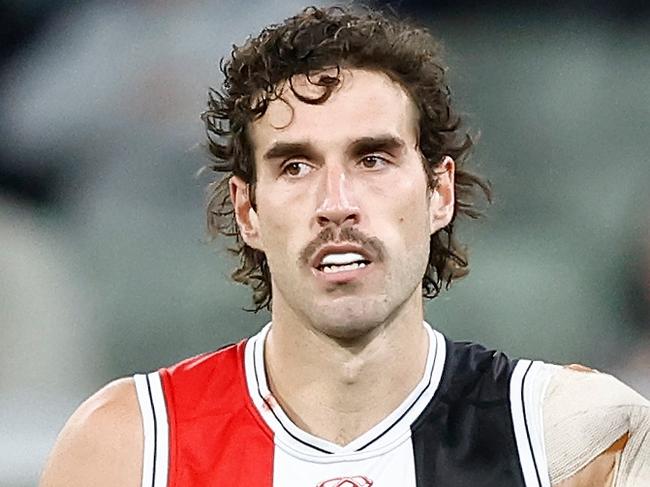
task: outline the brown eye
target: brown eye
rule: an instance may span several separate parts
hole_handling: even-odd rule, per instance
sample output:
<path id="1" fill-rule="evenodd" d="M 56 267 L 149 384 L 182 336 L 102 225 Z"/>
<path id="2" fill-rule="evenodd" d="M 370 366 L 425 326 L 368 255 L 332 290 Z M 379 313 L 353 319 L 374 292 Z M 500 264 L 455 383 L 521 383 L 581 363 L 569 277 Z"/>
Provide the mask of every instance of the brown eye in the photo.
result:
<path id="1" fill-rule="evenodd" d="M 383 158 L 379 156 L 373 155 L 369 155 L 361 159 L 360 163 L 364 168 L 371 169 L 376 169 L 385 166 L 388 162 Z"/>
<path id="2" fill-rule="evenodd" d="M 312 168 L 307 163 L 301 162 L 291 162 L 285 165 L 282 172 L 287 175 L 291 177 L 300 177 L 304 176 L 310 172 Z"/>

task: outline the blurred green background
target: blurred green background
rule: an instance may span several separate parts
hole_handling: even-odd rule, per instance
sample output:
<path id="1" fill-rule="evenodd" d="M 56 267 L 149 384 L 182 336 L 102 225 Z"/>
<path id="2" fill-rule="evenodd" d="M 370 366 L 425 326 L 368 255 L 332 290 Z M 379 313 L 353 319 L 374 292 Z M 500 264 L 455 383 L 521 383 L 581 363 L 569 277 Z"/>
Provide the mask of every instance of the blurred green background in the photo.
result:
<path id="1" fill-rule="evenodd" d="M 295 1 L 16 1 L 0 2 L 3 23 L 0 84 L 0 487 L 34 486 L 45 458 L 66 418 L 84 398 L 113 378 L 157 368 L 256 332 L 270 317 L 241 311 L 250 301 L 248 289 L 228 282 L 233 262 L 223 250 L 225 243 L 208 243 L 204 228 L 203 192 L 206 179 L 195 174 L 207 162 L 199 113 L 203 110 L 208 87 L 219 84 L 218 61 L 229 49 L 270 22 L 281 20 L 307 4 Z M 492 182 L 496 198 L 485 219 L 461 225 L 461 233 L 471 250 L 471 275 L 427 305 L 428 322 L 453 338 L 478 341 L 511 354 L 561 363 L 580 362 L 614 373 L 650 396 L 650 14 L 643 2 L 548 2 L 543 8 L 532 2 L 402 2 L 393 7 L 427 25 L 445 44 L 455 100 L 481 138 L 472 161 Z"/>

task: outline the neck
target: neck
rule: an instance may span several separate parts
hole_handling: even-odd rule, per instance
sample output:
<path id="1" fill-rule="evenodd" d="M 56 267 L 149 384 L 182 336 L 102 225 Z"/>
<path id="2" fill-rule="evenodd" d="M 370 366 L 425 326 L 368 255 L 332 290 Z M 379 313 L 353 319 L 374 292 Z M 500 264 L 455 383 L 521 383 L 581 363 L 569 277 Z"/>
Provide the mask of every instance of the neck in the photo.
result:
<path id="1" fill-rule="evenodd" d="M 270 387 L 276 399 L 287 414 L 298 426 L 316 436 L 341 445 L 348 443 L 373 427 L 400 405 L 415 387 L 424 373 L 429 341 L 423 325 L 422 299 L 418 289 L 391 318 L 354 338 L 343 339 L 328 336 L 318 331 L 318 327 L 302 320 L 274 302 L 273 323 L 266 340 L 265 363 Z"/>

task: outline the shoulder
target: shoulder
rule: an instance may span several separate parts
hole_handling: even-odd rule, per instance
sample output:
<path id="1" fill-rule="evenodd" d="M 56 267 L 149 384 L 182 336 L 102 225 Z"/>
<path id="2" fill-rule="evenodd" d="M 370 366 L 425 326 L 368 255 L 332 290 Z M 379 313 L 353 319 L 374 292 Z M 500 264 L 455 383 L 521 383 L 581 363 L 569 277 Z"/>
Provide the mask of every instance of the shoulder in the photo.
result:
<path id="1" fill-rule="evenodd" d="M 195 407 L 206 404 L 198 399 L 205 397 L 219 397 L 238 396 L 245 378 L 244 361 L 245 340 L 233 345 L 227 345 L 215 351 L 201 354 L 184 360 L 176 364 L 159 371 L 160 376 L 167 400 L 171 402 L 176 412 L 193 411 Z"/>
<path id="2" fill-rule="evenodd" d="M 580 428 L 580 417 L 588 418 L 595 417 L 609 418 L 623 410 L 634 408 L 647 408 L 649 403 L 643 396 L 613 376 L 578 365 L 572 365 L 563 367 L 556 367 L 554 373 L 550 378 L 544 399 L 544 417 L 547 424 L 551 425 L 563 423 L 571 423 Z"/>
<path id="3" fill-rule="evenodd" d="M 442 381 L 449 386 L 451 396 L 460 395 L 464 396 L 480 394 L 487 399 L 489 395 L 493 398 L 500 397 L 507 393 L 511 376 L 517 362 L 508 358 L 503 352 L 487 348 L 480 344 L 469 342 L 455 342 L 447 339 L 446 345 L 445 375 Z"/>
<path id="4" fill-rule="evenodd" d="M 613 376 L 580 366 L 557 367 L 548 384 L 543 402 L 544 435 L 551 479 L 559 485 L 583 485 L 578 482 L 581 476 L 591 478 L 595 472 L 606 472 L 605 465 L 612 469 L 616 459 L 620 457 L 634 469 L 650 467 L 650 465 L 643 466 L 641 458 L 648 456 L 650 445 L 643 440 L 650 421 L 650 404 L 645 398 Z M 592 481 L 587 485 L 608 485 Z"/>
<path id="5" fill-rule="evenodd" d="M 478 373 L 483 373 L 492 370 L 506 368 L 515 363 L 503 353 L 497 350 L 488 348 L 481 344 L 473 342 L 457 341 L 446 339 L 446 351 L 448 364 L 460 370 L 465 370 Z"/>
<path id="6" fill-rule="evenodd" d="M 189 381 L 198 380 L 202 381 L 216 373 L 221 374 L 228 371 L 235 371 L 240 367 L 243 359 L 244 350 L 247 340 L 243 340 L 236 344 L 229 344 L 215 350 L 187 358 L 175 364 L 163 369 L 164 373 L 172 378 L 179 377 Z"/>
<path id="7" fill-rule="evenodd" d="M 110 383 L 82 403 L 69 419 L 62 430 L 50 455 L 41 479 L 40 487 L 55 487 L 62 486 L 71 487 L 93 485 L 98 487 L 119 485 L 125 487 L 140 486 L 143 440 L 142 425 L 134 380 L 130 378 L 123 378 Z"/>

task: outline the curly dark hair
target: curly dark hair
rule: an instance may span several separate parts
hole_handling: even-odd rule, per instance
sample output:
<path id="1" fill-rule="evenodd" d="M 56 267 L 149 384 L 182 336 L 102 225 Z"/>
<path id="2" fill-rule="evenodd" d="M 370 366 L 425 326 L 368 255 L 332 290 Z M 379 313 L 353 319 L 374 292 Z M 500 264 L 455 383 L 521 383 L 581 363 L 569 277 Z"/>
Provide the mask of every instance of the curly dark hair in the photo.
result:
<path id="1" fill-rule="evenodd" d="M 476 196 L 482 194 L 491 201 L 489 182 L 466 170 L 464 166 L 474 142 L 468 130 L 463 127 L 460 115 L 451 107 L 451 95 L 445 77 L 440 45 L 427 30 L 385 13 L 369 9 L 309 7 L 280 24 L 267 26 L 257 37 L 248 39 L 242 46 L 233 48 L 229 59 L 222 59 L 221 69 L 225 77 L 222 90 L 210 89 L 207 109 L 202 115 L 208 138 L 208 148 L 214 159 L 208 167 L 216 173 L 226 173 L 208 185 L 207 228 L 212 237 L 223 235 L 234 238 L 234 246 L 228 250 L 239 256 L 239 267 L 231 274 L 234 280 L 252 287 L 254 310 L 270 309 L 272 296 L 270 271 L 264 253 L 247 245 L 240 235 L 229 194 L 228 179 L 234 174 L 250 185 L 253 204 L 256 173 L 252 144 L 247 132 L 247 126 L 265 113 L 270 102 L 280 97 L 284 85 L 287 81 L 295 96 L 304 103 L 317 104 L 325 102 L 340 81 L 338 74 L 342 68 L 359 68 L 383 72 L 401 85 L 411 97 L 419 111 L 419 143 L 430 188 L 436 185 L 436 169 L 447 154 L 456 161 L 454 214 L 450 224 L 431 236 L 428 266 L 422 280 L 423 296 L 429 298 L 437 297 L 442 287 L 469 272 L 467 252 L 454 235 L 456 216 L 478 217 L 481 213 L 476 204 Z M 307 75 L 311 82 L 324 88 L 321 96 L 312 99 L 296 92 L 290 82 L 295 75 Z"/>

